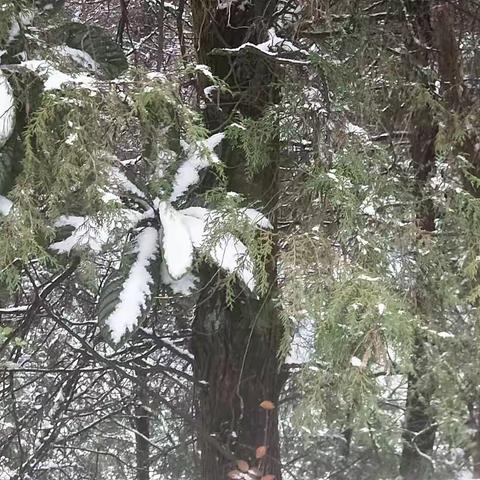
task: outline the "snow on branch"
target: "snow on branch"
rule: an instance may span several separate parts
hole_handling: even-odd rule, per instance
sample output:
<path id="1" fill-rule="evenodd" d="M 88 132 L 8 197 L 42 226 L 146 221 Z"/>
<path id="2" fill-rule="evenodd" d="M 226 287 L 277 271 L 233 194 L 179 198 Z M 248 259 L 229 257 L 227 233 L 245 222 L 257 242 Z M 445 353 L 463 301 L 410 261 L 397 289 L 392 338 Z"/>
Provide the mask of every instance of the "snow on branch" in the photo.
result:
<path id="1" fill-rule="evenodd" d="M 93 220 L 85 217 L 77 216 L 61 216 L 54 224 L 55 227 L 64 227 L 69 226 L 74 228 L 72 234 L 64 240 L 51 244 L 50 248 L 58 253 L 70 253 L 72 249 L 77 248 L 86 247 L 95 252 L 100 252 L 104 244 L 108 241 L 109 233 L 108 228 L 102 228 Z"/>
<path id="2" fill-rule="evenodd" d="M 100 66 L 87 52 L 78 49 L 72 48 L 66 45 L 61 45 L 53 49 L 57 54 L 70 58 L 74 62 L 82 67 L 87 69 L 93 72 L 97 72 L 101 70 Z"/>
<path id="3" fill-rule="evenodd" d="M 210 53 L 220 55 L 230 55 L 246 51 L 273 58 L 279 61 L 289 63 L 308 64 L 308 61 L 304 60 L 308 57 L 308 52 L 297 47 L 291 42 L 283 38 L 278 36 L 273 28 L 268 29 L 268 40 L 259 44 L 254 44 L 250 42 L 247 42 L 235 48 L 223 48 L 215 49 Z M 293 58 L 293 54 L 302 58 L 301 59 Z"/>

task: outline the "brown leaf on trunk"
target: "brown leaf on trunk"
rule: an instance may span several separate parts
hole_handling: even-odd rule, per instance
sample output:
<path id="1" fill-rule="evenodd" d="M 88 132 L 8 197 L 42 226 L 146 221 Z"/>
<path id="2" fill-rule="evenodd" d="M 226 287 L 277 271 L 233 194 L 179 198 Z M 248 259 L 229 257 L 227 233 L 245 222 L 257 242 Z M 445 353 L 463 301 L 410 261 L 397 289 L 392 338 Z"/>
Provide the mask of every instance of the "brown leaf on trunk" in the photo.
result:
<path id="1" fill-rule="evenodd" d="M 249 474 L 250 475 L 255 477 L 260 478 L 262 475 L 261 471 L 257 468 L 255 467 L 251 467 L 248 472 Z"/>
<path id="2" fill-rule="evenodd" d="M 256 448 L 256 459 L 259 459 L 264 458 L 267 452 L 267 446 L 263 445 Z"/>
<path id="3" fill-rule="evenodd" d="M 269 400 L 265 400 L 260 403 L 260 407 L 266 410 L 273 410 L 275 407 L 274 403 Z"/>
<path id="4" fill-rule="evenodd" d="M 233 470 L 229 472 L 228 473 L 227 475 L 229 479 L 234 480 L 239 480 L 242 478 L 241 473 L 239 470 Z"/>
<path id="5" fill-rule="evenodd" d="M 248 472 L 249 468 L 250 468 L 248 462 L 247 462 L 244 460 L 237 460 L 237 463 L 236 461 L 237 466 L 240 471 L 245 473 Z"/>

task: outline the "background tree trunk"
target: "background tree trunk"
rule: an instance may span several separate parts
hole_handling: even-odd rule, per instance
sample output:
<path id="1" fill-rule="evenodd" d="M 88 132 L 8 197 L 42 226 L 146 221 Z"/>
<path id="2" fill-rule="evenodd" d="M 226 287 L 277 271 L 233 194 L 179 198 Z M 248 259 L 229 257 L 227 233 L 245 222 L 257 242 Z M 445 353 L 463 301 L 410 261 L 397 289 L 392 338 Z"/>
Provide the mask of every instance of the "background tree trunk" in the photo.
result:
<path id="1" fill-rule="evenodd" d="M 148 407 L 148 396 L 145 388 L 144 390 L 143 385 L 147 380 L 146 376 L 141 372 L 137 374 L 137 378 L 142 382 L 135 386 L 136 390 L 135 419 L 135 428 L 136 432 L 135 437 L 136 461 L 136 480 L 149 480 L 150 458 L 150 446 L 149 442 L 150 434 L 150 423 Z"/>
<path id="2" fill-rule="evenodd" d="M 419 330 L 416 335 L 412 360 L 412 370 L 408 376 L 408 385 L 404 424 L 402 437 L 403 447 L 400 463 L 400 473 L 405 480 L 430 479 L 433 473 L 433 465 L 429 458 L 433 450 L 436 428 L 431 403 L 434 390 L 434 381 L 428 367 L 427 345 L 425 335 Z M 429 106 L 421 106 L 413 112 L 410 122 L 410 152 L 416 180 L 415 193 L 417 204 L 416 220 L 419 233 L 419 244 L 430 234 L 435 231 L 435 213 L 431 199 L 425 196 L 425 187 L 435 168 L 435 140 L 438 129 Z M 405 2 L 405 14 L 408 30 L 407 44 L 411 64 L 407 71 L 413 72 L 414 80 L 430 90 L 428 82 L 421 71 L 429 66 L 433 36 L 430 13 L 430 0 L 416 2 Z M 418 284 L 412 294 L 416 308 L 420 314 L 424 311 L 428 301 L 423 292 L 429 291 L 424 284 L 423 274 L 419 273 L 417 280 Z"/>

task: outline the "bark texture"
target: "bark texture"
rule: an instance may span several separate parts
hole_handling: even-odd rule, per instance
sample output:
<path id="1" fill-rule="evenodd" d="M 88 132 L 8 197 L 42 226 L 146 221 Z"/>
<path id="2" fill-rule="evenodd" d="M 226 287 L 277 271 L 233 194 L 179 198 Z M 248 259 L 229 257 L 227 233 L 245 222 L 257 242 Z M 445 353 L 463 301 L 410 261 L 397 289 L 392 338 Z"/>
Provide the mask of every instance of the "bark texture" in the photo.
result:
<path id="1" fill-rule="evenodd" d="M 267 266 L 270 277 L 270 290 L 263 298 L 257 299 L 240 284 L 235 286 L 235 302 L 231 308 L 227 305 L 225 290 L 218 287 L 219 274 L 207 268 L 203 273 L 204 286 L 198 304 L 193 325 L 192 349 L 195 357 L 194 368 L 195 380 L 200 383 L 197 394 L 197 407 L 202 433 L 199 437 L 202 476 L 204 480 L 224 480 L 229 470 L 235 467 L 232 458 L 245 461 L 260 468 L 263 474 L 273 474 L 279 480 L 281 476 L 277 409 L 267 410 L 259 406 L 265 399 L 276 405 L 283 381 L 277 354 L 282 332 L 281 323 L 272 299 L 275 294 L 275 253 L 273 252 Z M 228 84 L 231 93 L 219 95 L 216 102 L 208 103 L 205 113 L 206 124 L 212 132 L 223 130 L 236 113 L 255 119 L 261 118 L 266 108 L 278 100 L 278 93 L 275 83 L 277 71 L 271 60 L 248 53 L 224 55 L 217 49 L 237 47 L 246 42 L 259 43 L 266 40 L 276 1 L 256 0 L 249 3 L 235 2 L 225 8 L 219 8 L 217 0 L 193 0 L 192 6 L 198 61 L 209 66 L 213 74 Z M 275 219 L 270 208 L 275 205 L 277 197 L 278 144 L 274 140 L 270 146 L 271 160 L 263 171 L 249 178 L 244 153 L 236 147 L 224 141 L 221 157 L 226 167 L 228 189 L 239 193 L 265 210 L 274 225 Z M 267 446 L 267 455 L 256 461 L 255 450 L 260 446 Z M 199 93 L 203 91 L 205 78 L 199 78 Z M 217 443 L 205 441 L 205 435 L 215 439 Z M 225 455 L 225 449 L 234 456 Z"/>
<path id="2" fill-rule="evenodd" d="M 429 372 L 428 346 L 422 331 L 417 331 L 412 359 L 412 370 L 409 374 L 404 426 L 402 437 L 403 447 L 400 463 L 400 474 L 405 480 L 428 479 L 433 476 L 433 467 L 430 457 L 434 446 L 436 426 L 431 402 L 435 386 L 434 379 Z M 438 129 L 429 105 L 415 109 L 410 119 L 410 152 L 415 174 L 416 220 L 419 231 L 419 243 L 435 230 L 435 213 L 432 201 L 425 194 L 425 186 L 435 169 L 435 141 Z M 405 2 L 405 14 L 408 30 L 406 43 L 410 53 L 409 57 L 413 74 L 413 80 L 422 84 L 429 90 L 428 79 L 424 79 L 422 71 L 431 65 L 431 49 L 433 41 L 430 1 Z M 423 293 L 429 290 L 421 273 L 418 277 L 416 289 L 411 294 L 419 312 L 427 310 L 428 300 Z"/>
<path id="3" fill-rule="evenodd" d="M 457 117 L 465 126 L 466 133 L 454 146 L 453 153 L 464 157 L 468 162 L 466 166 L 469 174 L 480 179 L 480 140 L 477 129 L 467 128 L 469 111 L 475 103 L 474 94 L 464 81 L 463 68 L 463 61 L 460 50 L 455 29 L 455 22 L 458 20 L 454 6 L 450 2 L 444 1 L 437 4 L 432 10 L 433 27 L 435 33 L 434 37 L 440 80 L 440 90 L 450 114 Z M 474 387 L 465 393 L 469 416 L 467 422 L 471 431 L 471 441 L 469 451 L 473 466 L 473 479 L 480 479 L 480 400 Z M 465 188 L 475 197 L 480 197 L 480 189 L 478 183 L 473 183 L 467 174 L 463 178 Z M 477 276 L 476 281 L 480 281 L 480 277 Z"/>
<path id="4" fill-rule="evenodd" d="M 148 396 L 146 390 L 143 386 L 148 381 L 144 373 L 138 373 L 138 379 L 142 382 L 135 386 L 137 390 L 136 395 L 135 416 L 134 421 L 135 425 L 136 469 L 136 480 L 149 480 L 150 474 L 150 445 L 149 441 L 150 437 L 150 422 L 148 406 Z"/>

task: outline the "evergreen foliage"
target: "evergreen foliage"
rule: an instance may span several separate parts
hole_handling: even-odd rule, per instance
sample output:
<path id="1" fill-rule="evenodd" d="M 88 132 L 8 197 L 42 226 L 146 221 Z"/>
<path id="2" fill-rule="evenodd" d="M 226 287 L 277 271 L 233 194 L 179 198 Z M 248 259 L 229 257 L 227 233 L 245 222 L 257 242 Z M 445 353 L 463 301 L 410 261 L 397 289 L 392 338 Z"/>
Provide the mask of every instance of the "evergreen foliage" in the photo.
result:
<path id="1" fill-rule="evenodd" d="M 426 478 L 451 479 L 465 469 L 480 474 L 479 329 L 480 207 L 477 25 L 462 2 L 347 2 L 309 2 L 295 6 L 281 1 L 269 14 L 263 2 L 196 2 L 190 7 L 199 56 L 212 63 L 192 66 L 183 36 L 184 5 L 144 1 L 145 21 L 159 20 L 127 53 L 101 26 L 70 21 L 60 2 L 0 1 L 0 79 L 14 99 L 14 121 L 0 127 L 0 211 L 0 377 L 0 401 L 6 413 L 0 420 L 0 478 L 50 478 L 48 462 L 75 458 L 57 478 L 142 478 L 142 444 L 148 469 L 163 455 L 157 478 L 204 478 L 195 471 L 199 448 L 218 463 L 213 480 L 231 466 L 229 477 L 272 480 L 272 465 L 287 478 L 415 479 L 404 467 L 406 460 L 428 463 Z M 166 38 L 172 57 L 183 57 L 166 75 L 133 65 L 136 54 L 174 18 L 179 41 L 163 32 L 156 62 L 163 63 Z M 435 14 L 448 7 L 457 21 L 443 33 L 457 46 L 446 52 L 438 47 Z M 457 86 L 445 77 L 444 63 L 462 73 Z M 277 420 L 281 419 L 283 461 L 275 450 Z M 28 408 L 27 395 L 38 395 L 38 413 Z M 409 431 L 413 417 L 427 428 Z M 251 106 L 252 93 L 270 97 Z M 214 47 L 221 28 L 225 36 L 221 48 Z M 250 57 L 259 59 L 258 70 L 252 68 Z M 117 34 L 129 24 L 123 16 Z"/>

